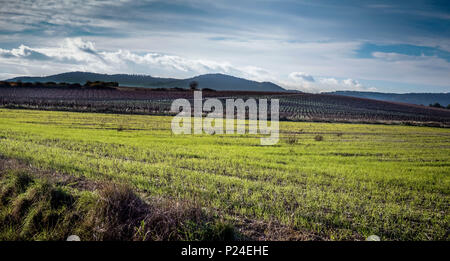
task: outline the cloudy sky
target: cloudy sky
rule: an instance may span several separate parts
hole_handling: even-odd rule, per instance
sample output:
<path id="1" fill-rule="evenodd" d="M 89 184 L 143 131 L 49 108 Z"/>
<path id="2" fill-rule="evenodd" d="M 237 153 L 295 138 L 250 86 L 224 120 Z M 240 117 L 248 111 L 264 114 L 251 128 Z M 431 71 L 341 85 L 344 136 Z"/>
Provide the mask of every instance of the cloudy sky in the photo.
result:
<path id="1" fill-rule="evenodd" d="M 317 0 L 277 1 L 261 0 L 167 1 L 151 0 L 147 1 L 107 0 L 59 1 L 55 0 L 19 1 L 0 0 L 0 80 L 25 75 L 47 75 L 70 71 L 86 71 L 102 73 L 121 73 L 146 74 L 154 76 L 184 78 L 206 73 L 223 73 L 259 81 L 271 81 L 287 88 L 313 92 L 337 90 L 361 90 L 391 92 L 450 92 L 450 1 L 363 1 L 331 1 Z"/>

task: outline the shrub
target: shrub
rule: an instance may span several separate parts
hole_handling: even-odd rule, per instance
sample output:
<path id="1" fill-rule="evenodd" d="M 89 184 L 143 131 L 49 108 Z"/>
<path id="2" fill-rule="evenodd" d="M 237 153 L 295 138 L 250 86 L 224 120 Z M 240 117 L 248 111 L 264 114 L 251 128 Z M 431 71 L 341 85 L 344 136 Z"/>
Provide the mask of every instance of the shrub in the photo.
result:
<path id="1" fill-rule="evenodd" d="M 193 81 L 189 83 L 190 89 L 193 90 L 197 90 L 198 89 L 198 85 L 199 85 L 197 81 Z"/>
<path id="2" fill-rule="evenodd" d="M 81 88 L 81 84 L 77 83 L 72 83 L 74 84 L 69 84 L 68 87 L 73 88 Z"/>
<path id="3" fill-rule="evenodd" d="M 323 140 L 323 136 L 321 135 L 317 135 L 314 137 L 315 141 L 322 141 Z"/>
<path id="4" fill-rule="evenodd" d="M 286 138 L 286 142 L 289 144 L 296 144 L 298 140 L 298 139 L 295 135 L 291 135 Z"/>
<path id="5" fill-rule="evenodd" d="M 0 86 L 4 87 L 8 87 L 11 86 L 9 82 L 4 81 L 0 81 Z"/>
<path id="6" fill-rule="evenodd" d="M 212 240 L 230 240 L 236 238 L 236 234 L 232 226 L 213 219 L 204 212 L 200 207 L 184 202 L 177 202 L 154 199 L 151 203 L 146 203 L 139 197 L 126 185 L 108 184 L 99 193 L 100 198 L 93 218 L 92 223 L 96 229 L 97 238 L 103 240 Z"/>
<path id="7" fill-rule="evenodd" d="M 428 105 L 431 107 L 440 108 L 445 108 L 439 103 L 437 102 L 433 104 Z"/>

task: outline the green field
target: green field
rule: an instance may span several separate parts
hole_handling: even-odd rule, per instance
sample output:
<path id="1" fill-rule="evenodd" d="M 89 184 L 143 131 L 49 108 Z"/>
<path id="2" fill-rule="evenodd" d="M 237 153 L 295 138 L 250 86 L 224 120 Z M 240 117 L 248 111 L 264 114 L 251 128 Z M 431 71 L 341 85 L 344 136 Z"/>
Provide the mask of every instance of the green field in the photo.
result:
<path id="1" fill-rule="evenodd" d="M 5 158 L 17 159 L 40 169 L 101 181 L 112 180 L 118 183 L 126 183 L 141 193 L 177 200 L 196 202 L 205 208 L 216 212 L 225 220 L 237 224 L 243 220 L 253 220 L 267 224 L 275 222 L 292 230 L 333 240 L 362 239 L 372 234 L 379 235 L 382 240 L 450 240 L 450 129 L 425 127 L 297 122 L 280 122 L 281 140 L 276 146 L 261 146 L 259 137 L 250 135 L 173 135 L 170 128 L 171 117 L 34 111 L 0 109 L 0 155 Z"/>

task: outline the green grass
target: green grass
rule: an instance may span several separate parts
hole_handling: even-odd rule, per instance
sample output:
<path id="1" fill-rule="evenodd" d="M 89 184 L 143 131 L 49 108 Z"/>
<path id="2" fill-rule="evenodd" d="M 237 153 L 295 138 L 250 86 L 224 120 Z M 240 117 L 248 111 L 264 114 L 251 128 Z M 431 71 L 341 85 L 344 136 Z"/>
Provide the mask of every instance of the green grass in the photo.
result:
<path id="1" fill-rule="evenodd" d="M 154 240 L 228 240 L 239 239 L 238 234 L 232 225 L 224 222 L 216 216 L 210 215 L 197 206 L 187 204 L 182 202 L 164 201 L 154 198 L 146 202 L 128 187 L 121 184 L 105 183 L 97 191 L 79 190 L 69 184 L 63 185 L 58 181 L 35 176 L 24 169 L 10 170 L 6 171 L 2 168 L 0 174 L 0 240 L 35 240 L 39 241 L 64 240 L 70 235 L 74 234 L 79 236 L 83 241 L 98 240 L 133 240 L 137 241 Z"/>
<path id="2" fill-rule="evenodd" d="M 170 128 L 171 117 L 33 111 L 0 109 L 0 155 L 21 160 L 43 169 L 54 170 L 95 180 L 110 180 L 128 185 L 149 195 L 196 202 L 209 209 L 217 211 L 226 219 L 233 220 L 235 216 L 267 221 L 277 221 L 296 230 L 313 232 L 335 240 L 362 238 L 372 234 L 378 235 L 384 240 L 449 240 L 450 214 L 450 130 L 442 128 L 353 124 L 286 122 L 280 123 L 281 139 L 276 146 L 260 146 L 260 139 L 254 135 L 172 135 Z"/>
<path id="3" fill-rule="evenodd" d="M 63 240 L 68 236 L 70 231 L 81 235 L 83 229 L 78 224 L 81 216 L 88 212 L 92 202 L 92 193 L 88 194 L 78 194 L 77 196 L 83 204 L 78 204 L 75 198 L 75 192 L 71 191 L 66 187 L 53 185 L 45 180 L 31 178 L 33 177 L 26 172 L 19 170 L 15 171 L 10 171 L 6 174 L 1 174 L 0 185 L 0 240 Z"/>

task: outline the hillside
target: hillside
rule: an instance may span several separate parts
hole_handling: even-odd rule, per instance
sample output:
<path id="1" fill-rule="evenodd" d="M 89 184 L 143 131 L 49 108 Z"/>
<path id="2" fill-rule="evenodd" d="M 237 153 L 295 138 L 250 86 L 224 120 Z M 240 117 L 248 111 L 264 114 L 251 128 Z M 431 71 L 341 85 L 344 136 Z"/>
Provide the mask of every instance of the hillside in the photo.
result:
<path id="1" fill-rule="evenodd" d="M 199 84 L 199 88 L 209 88 L 217 90 L 253 91 L 286 91 L 283 88 L 270 82 L 258 82 L 236 77 L 223 74 L 207 74 L 185 79 L 165 78 L 154 77 L 147 75 L 111 74 L 101 74 L 86 72 L 69 72 L 50 76 L 38 77 L 18 77 L 6 80 L 12 82 L 20 81 L 25 82 L 62 82 L 83 84 L 88 81 L 118 82 L 120 86 L 164 88 L 176 87 L 185 88 L 189 88 L 189 83 L 196 80 Z"/>
<path id="2" fill-rule="evenodd" d="M 422 105 L 427 105 L 436 103 L 436 102 L 444 106 L 450 105 L 450 93 L 409 93 L 401 94 L 391 93 L 369 92 L 347 91 L 337 91 L 328 93 L 329 94 L 334 94 L 355 97 L 372 99 L 379 100 L 397 102 L 408 103 Z"/>
<path id="3" fill-rule="evenodd" d="M 199 82 L 199 88 L 208 88 L 216 90 L 244 91 L 273 91 L 277 92 L 286 90 L 277 85 L 270 82 L 260 82 L 252 81 L 241 78 L 231 76 L 222 74 L 206 74 L 187 79 L 174 81 L 163 84 L 164 87 L 174 87 L 189 88 L 189 83 L 193 81 Z"/>

